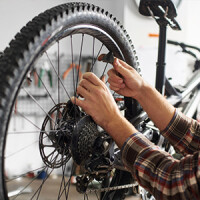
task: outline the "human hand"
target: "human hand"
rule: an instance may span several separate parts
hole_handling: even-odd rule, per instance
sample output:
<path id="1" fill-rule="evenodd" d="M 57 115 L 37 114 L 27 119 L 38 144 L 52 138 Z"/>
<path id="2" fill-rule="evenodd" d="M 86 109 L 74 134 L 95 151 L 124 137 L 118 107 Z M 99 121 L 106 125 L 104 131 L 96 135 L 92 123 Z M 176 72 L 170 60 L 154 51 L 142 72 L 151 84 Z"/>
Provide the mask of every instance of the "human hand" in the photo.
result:
<path id="1" fill-rule="evenodd" d="M 121 115 L 116 103 L 112 95 L 107 87 L 104 82 L 104 79 L 103 81 L 99 79 L 96 75 L 90 72 L 88 72 L 83 75 L 82 80 L 81 80 L 77 89 L 77 92 L 82 98 L 83 96 L 83 100 L 73 97 L 72 100 L 73 103 L 79 106 L 89 115 L 93 118 L 93 120 L 105 130 L 107 130 L 109 126 L 109 124 L 116 120 L 116 119 L 121 117 Z"/>
<path id="2" fill-rule="evenodd" d="M 113 64 L 113 68 L 108 71 L 108 77 L 109 75 L 108 81 L 110 84 L 110 89 L 114 90 L 116 92 L 121 95 L 138 99 L 141 94 L 141 90 L 144 84 L 145 83 L 143 79 L 134 68 L 129 65 L 121 60 L 117 58 L 115 58 Z M 101 61 L 104 55 L 102 54 L 103 55 L 99 56 L 98 60 Z"/>

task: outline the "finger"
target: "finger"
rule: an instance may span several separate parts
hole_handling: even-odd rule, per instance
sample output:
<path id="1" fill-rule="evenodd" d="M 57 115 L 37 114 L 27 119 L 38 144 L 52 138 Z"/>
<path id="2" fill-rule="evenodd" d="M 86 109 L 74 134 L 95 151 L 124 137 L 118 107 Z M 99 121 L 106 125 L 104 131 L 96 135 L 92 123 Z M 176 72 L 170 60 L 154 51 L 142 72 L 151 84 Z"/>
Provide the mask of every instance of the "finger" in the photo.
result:
<path id="1" fill-rule="evenodd" d="M 86 79 L 82 79 L 79 84 L 79 86 L 83 87 L 84 88 L 89 91 L 93 91 L 95 87 L 93 84 L 94 83 L 92 83 Z"/>
<path id="2" fill-rule="evenodd" d="M 118 92 L 121 88 L 112 86 L 111 84 L 109 87 L 109 88 L 114 91 Z"/>
<path id="3" fill-rule="evenodd" d="M 124 88 L 125 86 L 125 84 L 123 83 L 113 82 L 109 77 L 108 82 L 112 87 L 119 88 Z"/>
<path id="4" fill-rule="evenodd" d="M 79 85 L 77 89 L 77 95 L 78 93 L 81 97 L 86 98 L 90 97 L 90 92 L 86 89 L 83 87 Z"/>
<path id="5" fill-rule="evenodd" d="M 119 76 L 118 72 L 114 69 L 110 69 L 107 73 L 109 77 L 109 78 L 112 82 L 121 83 L 123 82 L 123 79 L 120 77 Z"/>
<path id="6" fill-rule="evenodd" d="M 132 70 L 134 68 L 128 64 L 127 63 L 123 61 L 118 58 L 115 58 L 114 63 L 115 64 L 116 64 L 120 65 L 129 70 Z"/>
<path id="7" fill-rule="evenodd" d="M 104 84 L 106 81 L 106 76 L 104 75 L 103 74 L 100 78 L 101 82 L 102 80 Z"/>
<path id="8" fill-rule="evenodd" d="M 120 62 L 120 60 L 116 58 L 114 61 L 113 65 L 115 70 L 124 78 L 128 76 L 129 76 L 130 72 L 130 70 L 134 69 L 127 64 L 122 63 L 124 62 Z"/>
<path id="9" fill-rule="evenodd" d="M 82 109 L 84 106 L 84 101 L 77 98 L 73 96 L 71 99 L 72 103 L 76 105 L 81 107 Z"/>
<path id="10" fill-rule="evenodd" d="M 83 76 L 83 79 L 85 79 L 92 83 L 93 85 L 98 86 L 103 86 L 104 84 L 94 73 L 90 72 L 86 72 Z"/>

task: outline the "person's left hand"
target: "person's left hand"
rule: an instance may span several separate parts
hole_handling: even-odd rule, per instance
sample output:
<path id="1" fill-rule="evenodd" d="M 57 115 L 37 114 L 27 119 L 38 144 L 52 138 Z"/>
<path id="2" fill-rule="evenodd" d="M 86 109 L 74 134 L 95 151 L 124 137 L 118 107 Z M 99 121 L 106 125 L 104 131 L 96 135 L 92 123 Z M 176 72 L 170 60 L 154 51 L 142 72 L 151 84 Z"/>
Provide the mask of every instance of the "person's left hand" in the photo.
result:
<path id="1" fill-rule="evenodd" d="M 113 97 L 106 85 L 105 86 L 104 80 L 100 80 L 96 75 L 90 72 L 88 72 L 83 75 L 82 80 L 81 80 L 77 89 L 77 93 L 82 97 L 83 97 L 83 100 L 73 97 L 72 100 L 73 103 L 81 107 L 87 114 L 91 116 L 96 123 L 106 130 L 106 129 L 112 121 L 116 120 L 117 117 L 121 118 L 121 114 Z"/>

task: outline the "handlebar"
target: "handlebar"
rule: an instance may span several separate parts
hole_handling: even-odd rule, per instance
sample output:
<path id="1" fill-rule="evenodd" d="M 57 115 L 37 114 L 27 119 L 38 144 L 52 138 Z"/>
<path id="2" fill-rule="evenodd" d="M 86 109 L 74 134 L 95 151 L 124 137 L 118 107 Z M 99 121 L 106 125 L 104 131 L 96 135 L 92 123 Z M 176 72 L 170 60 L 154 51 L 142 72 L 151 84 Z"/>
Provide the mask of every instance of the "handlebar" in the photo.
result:
<path id="1" fill-rule="evenodd" d="M 199 51 L 200 53 L 200 48 L 199 48 L 195 46 L 190 45 L 180 42 L 182 43 L 176 42 L 178 41 L 167 40 L 167 43 L 170 44 L 177 46 L 180 46 L 182 48 L 182 52 L 189 54 L 197 59 L 198 59 L 196 55 L 197 54 L 195 54 L 192 52 L 186 49 L 187 48 L 193 49 Z"/>
<path id="2" fill-rule="evenodd" d="M 197 54 L 195 54 L 191 51 L 190 51 L 185 48 L 188 48 L 196 50 L 200 52 L 200 48 L 190 45 L 188 45 L 184 43 L 180 43 L 175 41 L 169 40 L 167 40 L 167 43 L 170 44 L 177 46 L 180 46 L 182 48 L 182 52 L 186 53 L 192 56 L 196 59 L 194 66 L 194 71 L 198 70 L 199 68 L 200 70 L 200 61 L 196 55 Z"/>
<path id="3" fill-rule="evenodd" d="M 181 43 L 175 41 L 169 40 L 167 40 L 167 43 L 170 44 L 174 45 L 179 46 L 183 49 L 184 48 L 189 48 L 194 49 L 200 52 L 200 48 L 199 48 L 195 46 L 189 45 L 181 42 Z"/>
<path id="4" fill-rule="evenodd" d="M 180 46 L 180 43 L 176 42 L 177 41 L 167 40 L 167 43 L 170 44 L 178 46 Z"/>

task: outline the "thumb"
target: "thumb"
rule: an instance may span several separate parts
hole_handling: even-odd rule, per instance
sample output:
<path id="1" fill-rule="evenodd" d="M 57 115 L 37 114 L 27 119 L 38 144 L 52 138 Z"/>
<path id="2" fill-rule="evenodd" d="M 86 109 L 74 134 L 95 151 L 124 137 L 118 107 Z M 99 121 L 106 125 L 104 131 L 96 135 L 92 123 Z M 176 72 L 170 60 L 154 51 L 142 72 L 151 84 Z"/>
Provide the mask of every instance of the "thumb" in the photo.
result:
<path id="1" fill-rule="evenodd" d="M 133 68 L 127 64 L 126 63 L 122 61 L 117 58 L 115 58 L 113 65 L 115 70 L 121 75 L 125 78 L 130 72 L 130 68 L 131 69 Z"/>

